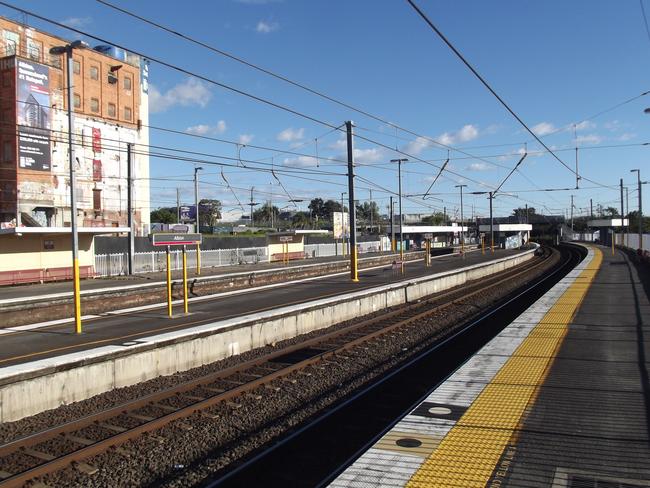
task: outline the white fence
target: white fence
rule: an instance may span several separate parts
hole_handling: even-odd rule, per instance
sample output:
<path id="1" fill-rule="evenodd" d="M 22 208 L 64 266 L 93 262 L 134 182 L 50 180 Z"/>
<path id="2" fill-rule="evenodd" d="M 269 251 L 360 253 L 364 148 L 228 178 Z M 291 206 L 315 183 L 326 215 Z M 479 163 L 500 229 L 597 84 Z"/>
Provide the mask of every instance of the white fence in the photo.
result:
<path id="1" fill-rule="evenodd" d="M 242 264 L 255 264 L 261 262 L 269 262 L 268 247 L 245 248 L 208 250 L 201 250 L 201 267 L 215 267 Z M 128 271 L 128 256 L 125 252 L 117 254 L 109 254 L 95 255 L 95 274 L 103 277 L 125 275 Z M 166 271 L 166 251 L 152 251 L 148 252 L 135 253 L 134 260 L 134 273 L 143 273 L 161 271 Z M 182 250 L 172 250 L 171 255 L 171 269 L 176 270 L 182 268 Z M 196 249 L 187 249 L 187 260 L 188 268 L 196 268 Z"/>
<path id="2" fill-rule="evenodd" d="M 639 248 L 639 234 L 616 234 L 616 244 L 624 246 L 635 250 Z M 643 234 L 643 249 L 649 251 L 650 251 L 650 234 Z"/>
<path id="3" fill-rule="evenodd" d="M 207 250 L 201 250 L 201 267 L 204 268 L 269 262 L 268 247 L 252 247 L 246 248 Z M 97 276 L 104 277 L 124 275 L 128 274 L 128 256 L 125 252 L 116 254 L 105 254 L 95 255 L 95 272 Z M 160 272 L 166 270 L 166 251 L 135 252 L 134 261 L 134 273 Z M 327 243 L 325 244 L 310 244 L 304 246 L 306 258 L 314 258 L 342 255 L 342 243 Z M 382 241 L 371 241 L 358 243 L 360 253 L 377 252 L 382 250 Z M 182 250 L 173 250 L 171 254 L 171 264 L 172 270 L 182 269 Z M 188 268 L 196 268 L 196 249 L 190 247 L 187 251 L 187 258 Z"/>

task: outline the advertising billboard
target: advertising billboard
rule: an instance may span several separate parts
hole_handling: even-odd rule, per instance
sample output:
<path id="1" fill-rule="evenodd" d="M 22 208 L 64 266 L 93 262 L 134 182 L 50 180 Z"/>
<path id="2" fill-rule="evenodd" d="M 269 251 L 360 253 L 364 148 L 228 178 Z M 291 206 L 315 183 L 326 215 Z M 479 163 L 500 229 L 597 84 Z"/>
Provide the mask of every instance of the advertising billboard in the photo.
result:
<path id="1" fill-rule="evenodd" d="M 349 237 L 349 216 L 348 212 L 333 212 L 333 234 L 335 239 L 339 239 L 343 237 Z"/>
<path id="2" fill-rule="evenodd" d="M 51 167 L 50 134 L 50 105 L 49 82 L 49 67 L 34 62 L 18 59 L 17 64 L 17 120 L 19 168 L 41 171 L 50 171 Z"/>

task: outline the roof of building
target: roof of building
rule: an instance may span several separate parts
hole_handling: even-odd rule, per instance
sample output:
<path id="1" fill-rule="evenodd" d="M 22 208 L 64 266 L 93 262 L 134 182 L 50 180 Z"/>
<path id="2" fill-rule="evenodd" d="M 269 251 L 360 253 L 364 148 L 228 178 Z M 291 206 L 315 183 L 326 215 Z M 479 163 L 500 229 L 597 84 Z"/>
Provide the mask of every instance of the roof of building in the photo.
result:
<path id="1" fill-rule="evenodd" d="M 12 228 L 0 229 L 0 235 L 13 235 L 20 236 L 24 234 L 44 235 L 71 234 L 71 227 L 14 227 Z M 78 227 L 76 232 L 86 234 L 103 234 L 126 233 L 130 232 L 129 227 Z"/>
<path id="2" fill-rule="evenodd" d="M 511 232 L 528 231 L 532 230 L 533 226 L 532 224 L 495 224 L 492 229 L 496 232 Z M 483 224 L 479 226 L 479 232 L 490 232 L 490 225 Z"/>

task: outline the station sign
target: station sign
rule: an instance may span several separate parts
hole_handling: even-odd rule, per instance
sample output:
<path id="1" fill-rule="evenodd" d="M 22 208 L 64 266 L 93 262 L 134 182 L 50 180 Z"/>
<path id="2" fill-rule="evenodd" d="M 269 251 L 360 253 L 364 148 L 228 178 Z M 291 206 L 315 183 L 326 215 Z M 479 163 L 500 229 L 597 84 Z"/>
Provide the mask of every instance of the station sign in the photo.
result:
<path id="1" fill-rule="evenodd" d="M 293 236 L 280 236 L 279 238 L 280 242 L 293 242 Z"/>
<path id="2" fill-rule="evenodd" d="M 155 246 L 188 245 L 199 244 L 202 242 L 202 234 L 176 233 L 155 233 L 151 235 L 152 243 Z"/>

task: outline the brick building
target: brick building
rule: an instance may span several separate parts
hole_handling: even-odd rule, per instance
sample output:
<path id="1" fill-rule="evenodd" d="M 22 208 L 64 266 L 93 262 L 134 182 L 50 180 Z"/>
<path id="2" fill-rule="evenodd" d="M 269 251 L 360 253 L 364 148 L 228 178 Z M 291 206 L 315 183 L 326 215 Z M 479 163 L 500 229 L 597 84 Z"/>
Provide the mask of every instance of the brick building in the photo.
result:
<path id="1" fill-rule="evenodd" d="M 70 233 L 70 191 L 68 145 L 67 89 L 68 85 L 65 55 L 50 55 L 50 47 L 67 45 L 70 41 L 0 17 L 0 250 L 3 254 L 16 247 L 16 251 L 40 247 L 41 251 L 52 254 L 59 250 L 69 257 L 69 249 L 61 249 L 65 239 L 55 239 L 60 249 L 52 249 L 52 237 Z M 92 247 L 92 236 L 98 233 L 127 232 L 128 185 L 127 144 L 133 144 L 133 216 L 135 235 L 147 235 L 149 225 L 149 163 L 146 147 L 149 141 L 148 126 L 147 63 L 139 57 L 109 46 L 99 46 L 92 49 L 74 49 L 73 54 L 73 81 L 74 139 L 76 166 L 77 223 L 85 238 L 80 240 L 80 247 Z M 22 246 L 17 238 L 41 239 L 40 246 Z M 23 268 L 34 270 L 32 256 L 26 256 Z M 86 262 L 85 275 L 92 274 L 92 262 Z M 11 270 L 0 264 L 0 275 Z"/>

